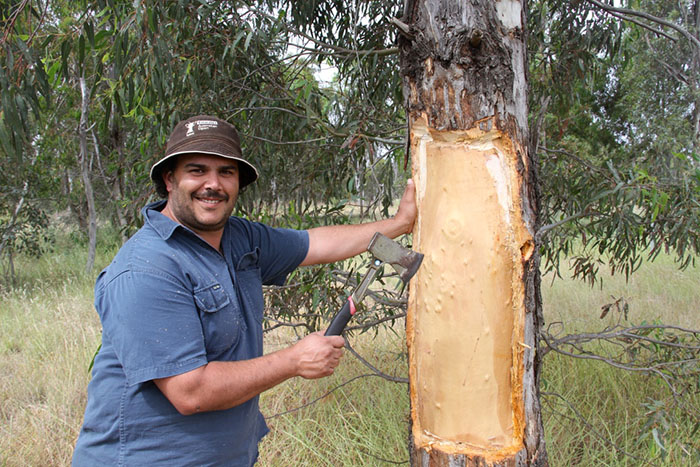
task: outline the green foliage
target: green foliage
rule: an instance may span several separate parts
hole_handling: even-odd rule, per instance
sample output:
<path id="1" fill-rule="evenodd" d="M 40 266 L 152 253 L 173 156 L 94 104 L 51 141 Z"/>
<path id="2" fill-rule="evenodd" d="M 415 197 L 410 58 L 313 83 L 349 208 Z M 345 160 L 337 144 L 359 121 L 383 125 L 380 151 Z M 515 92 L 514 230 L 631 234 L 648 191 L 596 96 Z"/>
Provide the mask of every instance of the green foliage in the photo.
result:
<path id="1" fill-rule="evenodd" d="M 40 48 L 46 45 L 36 33 L 36 26 L 41 24 L 39 11 L 45 6 L 40 2 L 35 6 L 29 4 L 25 10 L 24 2 L 10 1 L 0 5 L 0 26 L 6 35 L 0 44 L 3 50 L 0 69 L 0 101 L 2 105 L 0 113 L 0 146 L 3 152 L 17 163 L 22 161 L 31 142 L 34 119 L 38 119 L 46 101 L 50 100 L 51 88 L 41 61 Z"/>
<path id="2" fill-rule="evenodd" d="M 19 188 L 30 175 L 29 199 L 48 199 L 47 211 L 69 208 L 78 224 L 85 223 L 83 188 L 77 172 L 78 77 L 85 77 L 90 86 L 91 166 L 99 212 L 128 235 L 140 224 L 138 209 L 153 196 L 147 171 L 161 155 L 169 131 L 179 119 L 197 113 L 215 113 L 233 122 L 241 131 L 245 155 L 262 170 L 262 178 L 241 200 L 243 212 L 277 212 L 292 200 L 302 214 L 322 213 L 330 200 L 357 197 L 369 212 L 380 206 L 386 216 L 397 184 L 404 178 L 405 128 L 395 29 L 387 19 L 401 16 L 401 5 L 388 2 L 292 2 L 275 0 L 236 2 L 91 2 L 11 2 L 3 5 L 4 49 L 0 69 L 2 108 L 0 130 L 2 145 L 2 186 L 14 191 L 2 208 L 8 213 L 17 203 Z M 574 275 L 594 282 L 601 264 L 611 264 L 613 272 L 633 273 L 646 249 L 653 259 L 661 250 L 677 252 L 681 267 L 690 264 L 700 245 L 698 234 L 698 130 L 692 127 L 700 94 L 697 52 L 687 40 L 672 40 L 608 14 L 590 2 L 529 2 L 529 74 L 532 120 L 537 137 L 542 188 L 540 225 L 552 227 L 540 236 L 547 268 L 559 270 L 561 257 L 574 258 Z M 673 3 L 649 0 L 630 5 L 695 32 L 691 1 Z M 338 72 L 331 83 L 319 81 L 317 70 L 331 65 Z"/>
<path id="3" fill-rule="evenodd" d="M 0 236 L 9 243 L 5 247 L 14 253 L 25 254 L 37 258 L 46 252 L 50 251 L 55 240 L 54 235 L 49 229 L 49 219 L 45 212 L 33 206 L 28 206 L 23 209 L 21 213 L 21 217 L 16 218 L 13 223 L 11 218 L 5 217 L 0 217 Z"/>
<path id="4" fill-rule="evenodd" d="M 548 270 L 560 271 L 560 257 L 572 261 L 574 276 L 595 282 L 601 264 L 610 264 L 612 273 L 621 272 L 628 276 L 637 269 L 643 253 L 654 259 L 661 251 L 674 251 L 682 268 L 691 264 L 700 249 L 700 212 L 697 164 L 700 128 L 693 128 L 693 116 L 700 111 L 700 69 L 696 58 L 700 53 L 686 40 L 671 41 L 629 22 L 622 22 L 598 10 L 590 2 L 577 2 L 573 10 L 569 3 L 539 2 L 532 5 L 530 48 L 531 107 L 535 116 L 541 117 L 542 127 L 532 129 L 539 135 L 538 153 L 542 186 L 541 220 L 547 231 L 543 236 L 543 252 Z M 668 18 L 692 32 L 696 27 L 691 16 L 692 2 L 675 3 L 646 1 L 636 3 L 634 7 L 664 18 Z"/>

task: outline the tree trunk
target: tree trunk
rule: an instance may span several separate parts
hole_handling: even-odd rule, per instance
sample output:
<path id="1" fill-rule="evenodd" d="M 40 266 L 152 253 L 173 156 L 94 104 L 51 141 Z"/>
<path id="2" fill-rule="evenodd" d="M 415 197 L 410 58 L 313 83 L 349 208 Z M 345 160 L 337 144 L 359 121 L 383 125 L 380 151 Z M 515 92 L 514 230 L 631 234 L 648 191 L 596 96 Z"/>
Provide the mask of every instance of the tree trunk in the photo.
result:
<path id="1" fill-rule="evenodd" d="M 127 228 L 128 226 L 127 221 L 124 215 L 122 204 L 123 196 L 120 177 L 120 169 L 117 169 L 117 173 L 110 179 L 105 172 L 101 162 L 101 155 L 99 142 L 94 131 L 91 131 L 91 134 L 95 151 L 95 157 L 103 181 L 105 185 L 109 190 L 112 198 L 113 213 L 119 228 L 122 244 L 128 240 Z M 112 147 L 115 149 L 118 156 L 118 165 L 121 167 L 123 159 L 123 149 L 120 142 L 120 139 L 117 135 L 119 131 L 111 126 L 110 132 L 112 136 Z"/>
<path id="2" fill-rule="evenodd" d="M 24 203 L 26 195 L 28 191 L 29 184 L 28 180 L 25 180 L 22 189 L 19 201 L 18 201 L 11 217 L 7 224 L 2 231 L 2 236 L 0 240 L 0 260 L 2 259 L 2 255 L 5 251 L 5 248 L 10 238 L 15 227 L 15 223 Z M 7 252 L 10 273 L 9 277 L 14 279 L 14 269 L 12 261 L 12 252 L 10 248 Z"/>
<path id="3" fill-rule="evenodd" d="M 9 278 L 14 281 L 14 267 L 12 257 L 13 253 L 12 248 L 5 249 L 15 228 L 15 224 L 25 202 L 26 197 L 29 191 L 29 180 L 25 180 L 19 198 L 12 215 L 9 220 L 3 231 L 0 240 L 0 261 L 4 252 L 7 253 L 8 259 Z M 38 151 L 33 145 L 31 146 L 33 154 L 29 167 L 32 171 L 38 159 Z"/>
<path id="4" fill-rule="evenodd" d="M 83 181 L 88 208 L 88 258 L 86 262 L 86 271 L 90 272 L 94 265 L 96 249 L 96 235 L 97 231 L 96 212 L 93 188 L 90 177 L 87 137 L 88 123 L 89 93 L 84 79 L 82 76 L 79 80 L 82 101 L 80 122 L 79 127 L 80 158 L 81 176 Z"/>
<path id="5" fill-rule="evenodd" d="M 539 402 L 538 334 L 541 318 L 539 259 L 535 242 L 539 193 L 534 156 L 528 149 L 525 5 L 515 0 L 454 2 L 450 0 L 407 0 L 401 48 L 401 65 L 409 122 L 409 135 L 419 212 L 414 233 L 414 247 L 426 256 L 412 286 L 407 319 L 411 405 L 411 459 L 414 466 L 548 465 Z"/>
<path id="6" fill-rule="evenodd" d="M 700 153 L 700 84 L 697 78 L 700 73 L 700 51 L 697 47 L 693 47 L 693 52 L 691 63 L 692 73 L 690 73 L 691 78 L 689 83 L 695 95 L 693 122 L 693 148 L 696 153 Z M 693 15 L 691 32 L 696 38 L 700 39 L 700 1 L 695 1 L 692 9 Z M 696 162 L 695 166 L 700 165 Z"/>
<path id="7" fill-rule="evenodd" d="M 115 101 L 112 100 L 109 125 L 112 148 L 117 151 L 118 159 L 117 168 L 112 187 L 113 198 L 120 228 L 120 233 L 123 244 L 129 239 L 128 227 L 131 223 L 133 219 L 128 208 L 123 204 L 124 196 L 124 169 L 128 164 L 126 160 L 124 146 L 124 130 L 121 125 L 122 121 Z M 111 67 L 109 74 L 111 79 L 118 80 L 114 67 Z"/>

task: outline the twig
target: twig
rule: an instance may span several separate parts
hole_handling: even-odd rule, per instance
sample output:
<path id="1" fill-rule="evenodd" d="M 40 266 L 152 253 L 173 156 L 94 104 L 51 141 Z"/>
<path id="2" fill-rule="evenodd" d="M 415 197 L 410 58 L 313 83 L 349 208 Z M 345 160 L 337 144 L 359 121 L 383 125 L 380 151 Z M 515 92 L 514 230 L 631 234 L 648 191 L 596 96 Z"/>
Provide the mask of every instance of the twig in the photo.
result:
<path id="1" fill-rule="evenodd" d="M 373 371 L 375 375 L 392 382 L 402 383 L 409 384 L 409 379 L 405 378 L 393 376 L 387 374 L 378 369 L 358 354 L 346 339 L 346 348 L 364 365 Z"/>
<path id="2" fill-rule="evenodd" d="M 607 178 L 608 180 L 613 181 L 614 179 L 606 174 L 608 172 L 598 167 L 594 166 L 587 161 L 573 153 L 562 149 L 552 149 L 542 146 L 537 146 L 547 153 L 558 154 L 564 155 L 574 160 L 587 168 L 592 171 L 600 174 Z"/>
<path id="3" fill-rule="evenodd" d="M 293 413 L 314 404 L 328 396 L 337 390 L 347 385 L 356 380 L 367 377 L 378 377 L 379 375 L 373 373 L 369 373 L 356 376 L 338 385 L 332 389 L 315 399 L 302 405 L 289 410 L 265 417 L 266 420 L 268 420 L 292 413 Z"/>
<path id="4" fill-rule="evenodd" d="M 302 140 L 294 141 L 277 141 L 268 139 L 263 137 L 252 135 L 248 135 L 248 138 L 261 141 L 272 144 L 281 145 L 290 145 L 305 144 L 322 141 L 329 140 L 330 136 L 321 137 L 313 139 Z"/>
<path id="5" fill-rule="evenodd" d="M 632 22 L 655 33 L 659 34 L 671 40 L 675 41 L 676 39 L 660 30 L 652 28 L 652 27 L 635 19 L 634 17 L 639 17 L 674 30 L 679 33 L 695 46 L 698 51 L 700 51 L 700 41 L 685 29 L 671 22 L 647 13 L 625 8 L 619 8 L 594 0 L 585 0 L 589 2 L 614 16 L 624 20 Z"/>
<path id="6" fill-rule="evenodd" d="M 300 323 L 293 323 L 276 320 L 270 318 L 266 318 L 267 321 L 269 321 L 276 323 L 270 327 L 263 329 L 263 333 L 267 333 L 279 328 L 286 327 L 290 327 L 295 329 L 300 327 L 305 328 L 310 332 L 314 330 L 310 328 L 309 324 L 304 322 Z"/>
<path id="7" fill-rule="evenodd" d="M 11 15 L 8 22 L 3 36 L 2 41 L 0 41 L 0 45 L 4 44 L 8 39 L 14 27 L 16 21 L 19 16 L 26 6 L 30 3 L 29 0 L 23 0 L 16 8 L 14 12 Z"/>
<path id="8" fill-rule="evenodd" d="M 677 389 L 672 380 L 674 375 L 670 376 L 662 371 L 666 368 L 700 362 L 700 358 L 695 357 L 700 352 L 700 347 L 694 345 L 680 344 L 676 342 L 665 341 L 637 334 L 635 331 L 642 331 L 658 329 L 674 329 L 700 337 L 700 330 L 694 330 L 675 326 L 653 325 L 643 325 L 620 329 L 609 328 L 600 333 L 590 333 L 570 335 L 554 340 L 550 334 L 543 332 L 541 336 L 547 346 L 542 352 L 542 356 L 551 351 L 574 358 L 601 361 L 613 367 L 631 372 L 652 373 L 661 379 L 668 388 L 675 402 L 686 409 L 693 418 L 697 420 L 696 412 L 681 399 L 682 393 Z M 597 354 L 581 347 L 580 345 L 595 340 L 604 341 L 610 344 L 622 346 L 625 351 L 633 349 L 634 343 L 645 342 L 657 345 L 686 350 L 692 352 L 693 357 L 680 360 L 665 361 L 657 359 L 649 361 L 647 366 L 628 364 L 617 359 Z M 562 349 L 560 345 L 568 345 L 578 353 Z"/>
<path id="9" fill-rule="evenodd" d="M 32 32 L 28 38 L 25 43 L 28 48 L 31 44 L 34 38 L 40 29 L 43 23 L 46 16 L 49 4 L 49 0 L 46 0 L 41 16 L 36 27 L 32 31 Z"/>
<path id="10" fill-rule="evenodd" d="M 673 330 L 695 335 L 700 338 L 700 330 L 694 330 L 672 325 L 639 325 L 616 330 L 617 327 L 609 328 L 605 328 L 602 332 L 596 333 L 583 333 L 566 335 L 562 338 L 556 339 L 550 341 L 553 345 L 570 344 L 582 342 L 587 342 L 595 340 L 604 340 L 609 341 L 613 339 L 625 338 L 645 341 L 671 347 L 683 348 L 690 350 L 700 350 L 700 346 L 681 344 L 655 339 L 635 333 L 635 331 L 658 330 Z"/>
<path id="11" fill-rule="evenodd" d="M 547 339 L 549 338 L 543 332 L 542 336 L 549 348 L 558 353 L 574 358 L 601 361 L 616 368 L 634 372 L 650 372 L 655 374 L 661 378 L 666 384 L 674 395 L 678 394 L 673 385 L 667 380 L 667 376 L 657 369 L 652 367 L 637 367 L 626 365 L 610 358 L 589 352 L 586 352 L 578 348 L 573 343 L 569 344 L 581 352 L 579 354 L 567 351 L 560 348 Z"/>
<path id="12" fill-rule="evenodd" d="M 599 200 L 607 196 L 612 195 L 623 189 L 632 188 L 632 186 L 628 185 L 623 182 L 619 182 L 613 189 L 607 190 L 599 194 L 590 200 L 584 209 L 557 222 L 542 226 L 535 234 L 535 243 L 540 244 L 542 239 L 546 233 L 566 223 L 579 218 L 591 216 L 594 212 L 589 208 L 592 206 Z"/>
<path id="13" fill-rule="evenodd" d="M 382 462 L 392 464 L 399 465 L 406 464 L 410 462 L 410 460 L 399 461 L 395 461 L 384 458 L 374 454 L 365 449 L 358 447 L 358 450 L 371 457 Z"/>
<path id="14" fill-rule="evenodd" d="M 365 56 L 374 55 L 381 56 L 397 54 L 399 51 L 399 47 L 393 47 L 382 49 L 358 50 L 347 49 L 320 41 L 290 26 L 286 22 L 282 24 L 286 30 L 319 46 L 324 49 L 330 49 L 344 56 Z M 272 21 L 278 22 L 278 18 L 260 10 L 253 8 L 250 10 Z"/>
<path id="15" fill-rule="evenodd" d="M 547 109 L 551 100 L 551 96 L 547 95 L 541 102 L 539 107 L 538 114 L 534 128 L 533 127 L 531 142 L 530 146 L 530 150 L 532 154 L 536 154 L 538 150 L 539 146 L 540 133 L 542 129 Z"/>
<path id="16" fill-rule="evenodd" d="M 388 321 L 392 321 L 396 319 L 405 318 L 406 314 L 404 311 L 403 313 L 399 313 L 394 315 L 383 317 L 371 322 L 367 322 L 360 324 L 351 326 L 347 326 L 345 329 L 348 331 L 361 330 L 365 330 Z"/>

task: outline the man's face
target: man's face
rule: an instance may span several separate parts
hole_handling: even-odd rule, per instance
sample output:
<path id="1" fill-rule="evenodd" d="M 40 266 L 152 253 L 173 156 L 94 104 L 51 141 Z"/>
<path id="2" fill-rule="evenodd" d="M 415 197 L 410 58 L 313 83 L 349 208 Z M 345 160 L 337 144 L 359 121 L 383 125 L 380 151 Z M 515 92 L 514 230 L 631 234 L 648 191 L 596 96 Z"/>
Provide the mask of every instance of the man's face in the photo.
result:
<path id="1" fill-rule="evenodd" d="M 237 161 L 213 155 L 199 154 L 187 154 L 179 156 L 175 168 L 171 171 L 163 174 L 168 194 L 167 206 L 175 217 L 178 222 L 197 233 L 216 231 L 222 229 L 233 210 L 239 191 L 239 177 Z"/>

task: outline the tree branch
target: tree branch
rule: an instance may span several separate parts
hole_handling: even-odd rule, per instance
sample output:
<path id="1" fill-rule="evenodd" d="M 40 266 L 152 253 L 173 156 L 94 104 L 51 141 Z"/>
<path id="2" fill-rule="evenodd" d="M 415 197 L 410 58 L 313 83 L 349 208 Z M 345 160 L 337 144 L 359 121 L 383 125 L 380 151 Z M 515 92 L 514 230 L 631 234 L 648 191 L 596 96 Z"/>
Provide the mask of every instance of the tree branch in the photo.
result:
<path id="1" fill-rule="evenodd" d="M 700 41 L 690 33 L 686 29 L 666 20 L 647 13 L 625 8 L 620 8 L 609 5 L 596 0 L 585 0 L 610 14 L 623 20 L 631 22 L 674 41 L 677 40 L 661 31 L 653 28 L 648 25 L 637 20 L 633 17 L 638 17 L 668 28 L 677 32 L 687 39 L 696 49 L 700 53 Z"/>
<path id="2" fill-rule="evenodd" d="M 406 312 L 399 313 L 390 316 L 386 316 L 370 322 L 366 322 L 358 325 L 348 326 L 346 328 L 347 331 L 362 330 L 366 330 L 376 326 L 385 322 L 392 321 L 406 317 Z"/>
<path id="3" fill-rule="evenodd" d="M 585 217 L 592 215 L 590 208 L 593 204 L 602 198 L 616 193 L 624 188 L 628 188 L 630 187 L 623 182 L 619 182 L 613 189 L 604 191 L 590 200 L 586 207 L 577 213 L 571 215 L 559 221 L 542 226 L 535 234 L 535 240 L 536 244 L 540 244 L 545 234 L 554 229 L 573 220 Z"/>
<path id="4" fill-rule="evenodd" d="M 269 420 L 292 413 L 296 412 L 312 405 L 318 402 L 331 394 L 336 391 L 356 380 L 363 378 L 370 377 L 377 377 L 381 376 L 374 373 L 369 373 L 356 376 L 336 386 L 322 395 L 306 403 L 294 408 L 265 417 L 265 420 Z"/>
<path id="5" fill-rule="evenodd" d="M 406 378 L 388 375 L 375 367 L 356 352 L 347 339 L 345 345 L 348 350 L 364 365 L 374 372 L 375 375 L 392 382 L 409 384 L 409 380 Z"/>
<path id="6" fill-rule="evenodd" d="M 542 350 L 542 358 L 550 351 L 574 358 L 600 361 L 613 367 L 627 371 L 652 374 L 660 378 L 667 387 L 675 402 L 686 410 L 695 421 L 699 420 L 697 408 L 688 406 L 681 398 L 683 392 L 688 390 L 688 384 L 694 387 L 696 378 L 700 373 L 700 331 L 677 326 L 663 325 L 642 325 L 626 327 L 615 325 L 597 333 L 586 333 L 567 335 L 561 338 L 555 338 L 548 332 L 542 332 L 541 336 L 546 345 Z M 583 348 L 582 344 L 587 344 L 592 342 L 606 343 L 622 349 L 619 355 L 605 355 Z M 673 334 L 668 335 L 666 339 L 648 336 L 653 331 L 676 331 L 690 335 L 692 343 L 683 343 L 683 338 Z M 678 390 L 678 380 L 685 377 L 693 380 Z M 664 347 L 674 350 L 672 356 L 660 353 Z M 562 346 L 567 346 L 574 350 L 565 350 Z"/>
<path id="7" fill-rule="evenodd" d="M 285 29 L 293 34 L 305 39 L 312 43 L 325 49 L 330 49 L 342 56 L 369 56 L 371 55 L 382 56 L 398 54 L 399 50 L 398 47 L 393 47 L 382 49 L 356 50 L 348 49 L 324 42 L 316 39 L 290 26 L 287 22 L 281 23 Z M 258 9 L 253 8 L 252 11 L 272 21 L 278 22 L 279 18 L 278 18 Z M 313 49 L 314 53 L 323 54 L 328 54 L 325 52 Z"/>

